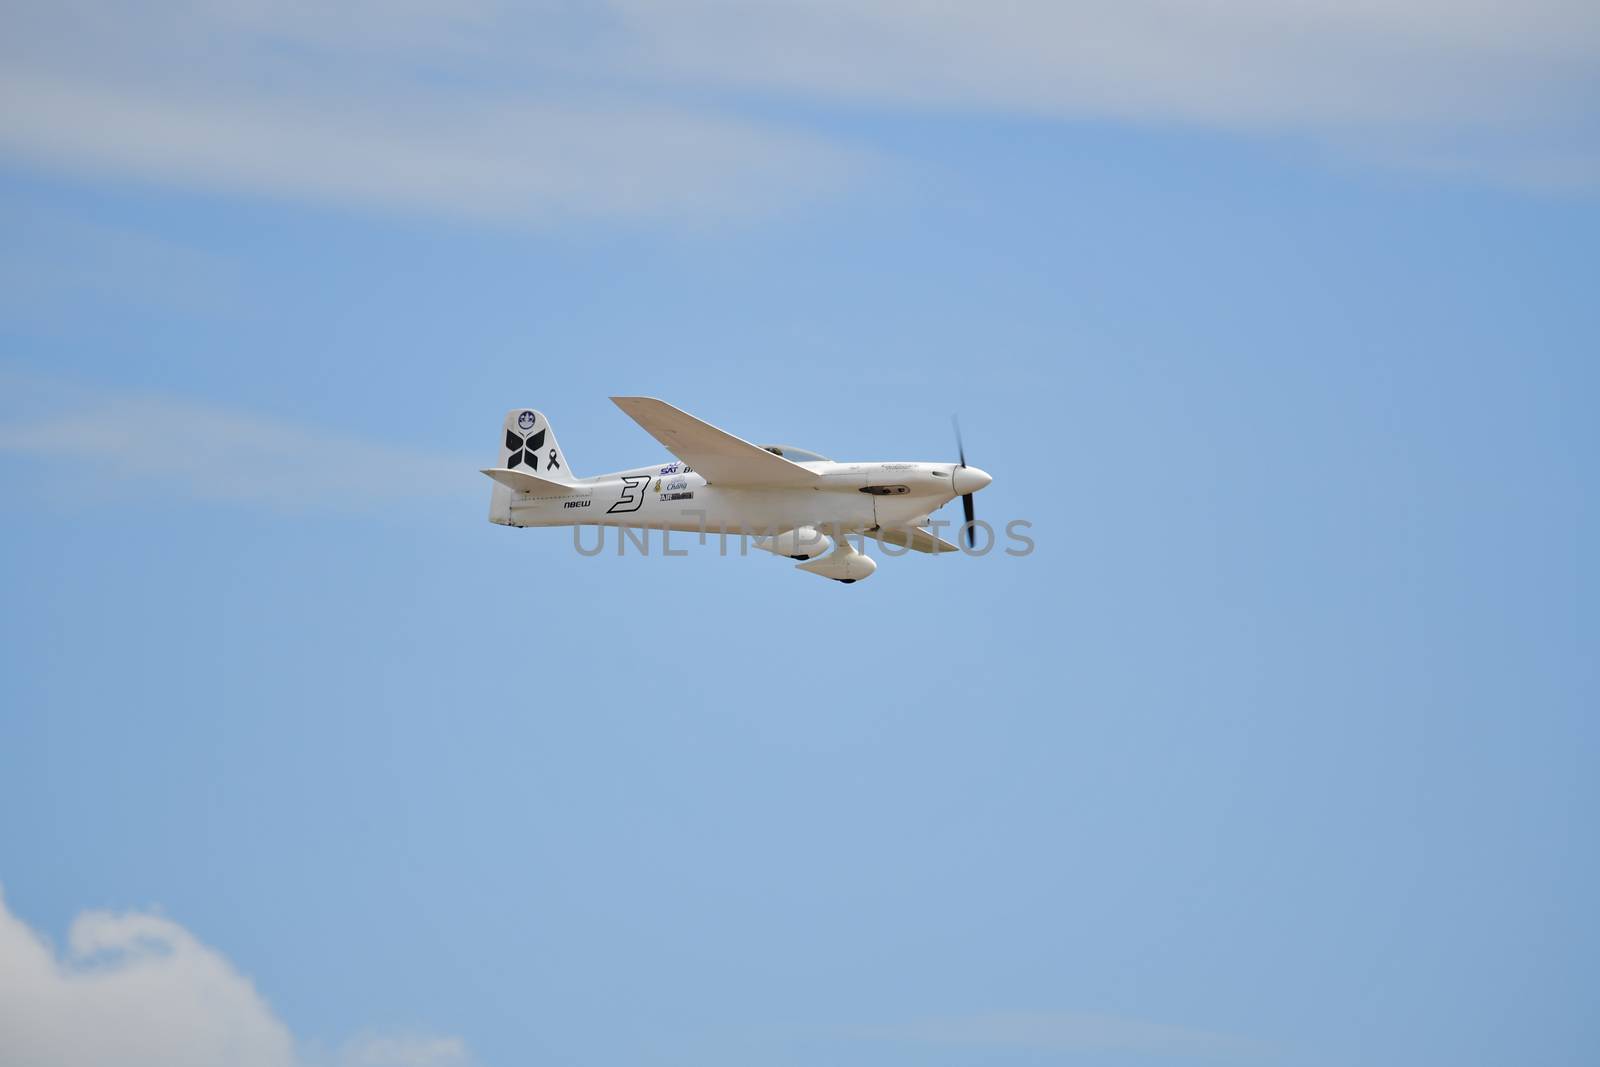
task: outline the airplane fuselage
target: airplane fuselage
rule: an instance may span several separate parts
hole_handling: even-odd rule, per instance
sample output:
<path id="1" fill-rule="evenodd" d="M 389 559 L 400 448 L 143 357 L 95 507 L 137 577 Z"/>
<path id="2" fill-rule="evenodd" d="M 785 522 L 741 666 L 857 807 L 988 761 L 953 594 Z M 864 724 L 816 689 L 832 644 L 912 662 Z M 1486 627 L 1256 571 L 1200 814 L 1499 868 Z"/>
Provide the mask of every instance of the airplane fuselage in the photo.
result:
<path id="1" fill-rule="evenodd" d="M 523 527 L 594 525 L 756 535 L 810 526 L 823 531 L 859 532 L 882 526 L 914 526 L 956 496 L 957 467 L 949 462 L 821 462 L 799 464 L 819 475 L 814 488 L 767 488 L 719 487 L 682 462 L 670 462 L 576 480 L 563 493 L 511 493 L 507 525 Z"/>

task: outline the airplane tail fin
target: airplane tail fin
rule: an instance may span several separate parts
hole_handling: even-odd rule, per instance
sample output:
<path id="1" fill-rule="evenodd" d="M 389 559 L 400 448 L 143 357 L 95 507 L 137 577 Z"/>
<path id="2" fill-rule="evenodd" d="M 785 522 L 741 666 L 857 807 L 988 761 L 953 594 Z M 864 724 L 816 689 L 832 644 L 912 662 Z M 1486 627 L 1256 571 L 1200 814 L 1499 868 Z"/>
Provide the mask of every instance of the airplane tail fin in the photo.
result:
<path id="1" fill-rule="evenodd" d="M 534 476 L 529 482 L 572 483 L 575 479 L 544 413 L 528 408 L 516 408 L 508 412 L 504 420 L 497 467 L 502 470 L 519 472 Z M 510 507 L 513 491 L 509 485 L 497 478 L 491 497 L 490 522 L 510 524 Z"/>
<path id="2" fill-rule="evenodd" d="M 505 419 L 498 467 L 516 470 L 525 470 L 551 481 L 570 482 L 574 480 L 552 430 L 543 414 L 534 410 L 523 408 L 508 412 Z"/>

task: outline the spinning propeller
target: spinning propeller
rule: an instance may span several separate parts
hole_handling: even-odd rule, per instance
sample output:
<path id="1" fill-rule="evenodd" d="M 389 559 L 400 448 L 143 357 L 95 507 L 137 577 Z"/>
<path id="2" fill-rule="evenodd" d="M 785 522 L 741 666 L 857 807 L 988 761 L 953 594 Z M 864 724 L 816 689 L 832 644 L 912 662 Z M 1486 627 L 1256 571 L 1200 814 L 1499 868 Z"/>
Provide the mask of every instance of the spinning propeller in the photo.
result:
<path id="1" fill-rule="evenodd" d="M 975 512 L 973 494 L 993 481 L 987 473 L 978 468 L 967 466 L 958 418 L 951 416 L 958 445 L 959 465 L 953 473 L 952 482 L 954 489 L 962 498 L 964 517 L 964 527 L 968 549 L 975 548 Z"/>

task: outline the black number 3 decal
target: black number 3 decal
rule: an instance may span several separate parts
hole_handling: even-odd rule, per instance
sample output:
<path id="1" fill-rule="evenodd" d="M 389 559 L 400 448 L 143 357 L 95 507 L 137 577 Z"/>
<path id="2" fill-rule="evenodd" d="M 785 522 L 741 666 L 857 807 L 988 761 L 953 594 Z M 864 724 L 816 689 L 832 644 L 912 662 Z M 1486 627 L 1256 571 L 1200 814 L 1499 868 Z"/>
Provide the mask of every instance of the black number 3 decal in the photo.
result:
<path id="1" fill-rule="evenodd" d="M 622 513 L 638 511 L 644 500 L 643 488 L 650 480 L 649 476 L 627 476 L 622 479 L 624 483 L 621 498 L 609 508 L 607 513 Z"/>

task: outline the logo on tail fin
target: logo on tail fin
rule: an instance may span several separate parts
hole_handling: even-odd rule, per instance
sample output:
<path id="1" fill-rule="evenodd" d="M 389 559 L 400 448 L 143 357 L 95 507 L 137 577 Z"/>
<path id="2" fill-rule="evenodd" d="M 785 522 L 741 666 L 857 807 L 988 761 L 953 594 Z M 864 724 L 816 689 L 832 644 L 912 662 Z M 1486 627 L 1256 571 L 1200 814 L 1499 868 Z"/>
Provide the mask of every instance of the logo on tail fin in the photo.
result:
<path id="1" fill-rule="evenodd" d="M 514 468 L 525 463 L 530 468 L 536 471 L 538 467 L 538 458 L 537 451 L 544 445 L 545 431 L 541 430 L 524 438 L 508 429 L 506 433 L 506 446 L 510 453 L 506 462 L 507 468 Z M 525 411 L 519 418 L 519 426 L 525 417 L 532 425 L 532 414 Z M 555 453 L 551 449 L 551 464 L 555 466 Z"/>
<path id="2" fill-rule="evenodd" d="M 525 433 L 530 432 L 535 423 L 536 419 L 535 413 L 531 411 L 523 411 L 518 417 L 517 422 L 520 429 Z"/>

